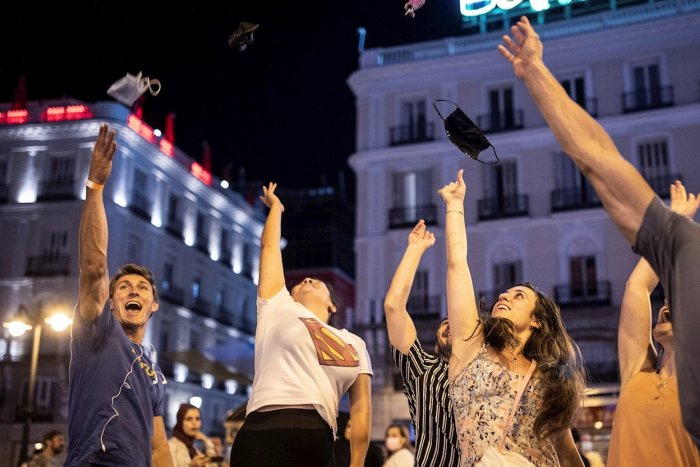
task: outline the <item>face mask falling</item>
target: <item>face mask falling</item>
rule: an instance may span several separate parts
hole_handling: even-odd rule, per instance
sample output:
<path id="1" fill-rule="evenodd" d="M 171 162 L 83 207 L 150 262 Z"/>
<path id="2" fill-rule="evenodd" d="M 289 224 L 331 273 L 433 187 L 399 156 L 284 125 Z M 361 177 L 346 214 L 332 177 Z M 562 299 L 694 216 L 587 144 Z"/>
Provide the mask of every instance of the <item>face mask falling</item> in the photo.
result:
<path id="1" fill-rule="evenodd" d="M 439 99 L 434 102 L 433 105 L 437 113 L 443 120 L 446 133 L 451 142 L 462 152 L 478 162 L 490 164 L 497 164 L 499 159 L 492 145 L 484 135 L 483 133 L 456 104 L 450 101 Z M 437 102 L 448 102 L 456 107 L 447 117 L 443 117 L 437 106 Z M 485 162 L 479 159 L 479 153 L 491 146 L 496 160 L 491 162 Z"/>

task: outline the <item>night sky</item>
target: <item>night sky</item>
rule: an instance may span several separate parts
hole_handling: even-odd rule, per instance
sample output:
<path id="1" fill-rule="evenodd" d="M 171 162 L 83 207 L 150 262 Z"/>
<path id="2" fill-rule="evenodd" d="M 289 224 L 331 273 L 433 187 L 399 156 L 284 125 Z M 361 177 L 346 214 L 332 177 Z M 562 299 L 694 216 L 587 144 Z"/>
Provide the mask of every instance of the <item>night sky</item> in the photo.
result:
<path id="1" fill-rule="evenodd" d="M 18 76 L 26 75 L 28 100 L 71 97 L 91 102 L 112 99 L 105 93 L 109 86 L 128 72 L 160 79 L 164 88 L 156 98 L 147 94 L 143 109 L 145 122 L 162 130 L 167 112 L 176 112 L 176 145 L 196 159 L 201 158 L 203 140 L 211 145 L 214 174 L 221 177 L 227 165 L 235 180 L 240 166 L 245 166 L 248 180 L 275 180 L 285 187 L 307 187 L 336 182 L 339 169 L 351 177 L 346 161 L 355 148 L 355 99 L 345 81 L 358 66 L 358 26 L 367 29 L 365 48 L 376 48 L 460 35 L 459 0 L 427 0 L 414 19 L 404 15 L 403 0 L 362 0 L 340 2 L 336 0 L 289 1 L 244 0 L 223 3 L 230 6 L 213 6 L 214 2 L 179 2 L 188 6 L 176 7 L 164 2 L 55 2 L 46 7 L 27 1 L 3 5 L 2 61 L 0 65 L 0 102 L 11 102 Z M 230 48 L 227 40 L 242 20 L 260 24 L 253 44 L 243 53 Z"/>

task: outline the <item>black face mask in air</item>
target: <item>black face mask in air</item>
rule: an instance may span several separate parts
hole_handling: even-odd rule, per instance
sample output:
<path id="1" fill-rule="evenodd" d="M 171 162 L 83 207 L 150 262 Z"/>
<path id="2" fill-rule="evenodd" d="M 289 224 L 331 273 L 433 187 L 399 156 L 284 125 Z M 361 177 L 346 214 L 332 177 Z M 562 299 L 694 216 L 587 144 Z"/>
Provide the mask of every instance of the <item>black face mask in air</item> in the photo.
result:
<path id="1" fill-rule="evenodd" d="M 499 159 L 492 144 L 488 140 L 483 133 L 455 103 L 447 100 L 437 99 L 433 104 L 436 111 L 443 120 L 446 133 L 449 138 L 458 149 L 476 161 L 487 164 L 495 164 L 499 163 Z M 456 108 L 446 118 L 442 116 L 436 105 L 437 102 L 447 102 L 453 104 Z M 481 152 L 490 147 L 492 148 L 497 161 L 489 162 L 485 162 L 477 157 Z"/>

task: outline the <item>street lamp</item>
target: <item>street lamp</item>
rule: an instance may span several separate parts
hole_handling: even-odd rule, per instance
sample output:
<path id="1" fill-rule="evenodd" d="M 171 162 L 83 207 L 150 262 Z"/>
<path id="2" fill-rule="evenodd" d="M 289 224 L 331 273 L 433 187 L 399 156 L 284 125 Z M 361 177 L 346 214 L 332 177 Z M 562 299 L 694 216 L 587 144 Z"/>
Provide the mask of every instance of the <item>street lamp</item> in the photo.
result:
<path id="1" fill-rule="evenodd" d="M 72 323 L 72 319 L 64 312 L 55 310 L 44 315 L 40 302 L 38 312 L 35 320 L 32 321 L 29 317 L 25 307 L 21 305 L 17 315 L 10 321 L 2 324 L 14 338 L 22 335 L 27 331 L 33 329 L 32 348 L 27 402 L 24 414 L 24 423 L 20 451 L 20 463 L 27 461 L 29 458 L 27 451 L 32 418 L 34 414 L 34 395 L 36 383 L 36 375 L 40 345 L 41 334 L 43 326 L 42 321 L 50 325 L 52 329 L 58 332 L 64 331 Z"/>

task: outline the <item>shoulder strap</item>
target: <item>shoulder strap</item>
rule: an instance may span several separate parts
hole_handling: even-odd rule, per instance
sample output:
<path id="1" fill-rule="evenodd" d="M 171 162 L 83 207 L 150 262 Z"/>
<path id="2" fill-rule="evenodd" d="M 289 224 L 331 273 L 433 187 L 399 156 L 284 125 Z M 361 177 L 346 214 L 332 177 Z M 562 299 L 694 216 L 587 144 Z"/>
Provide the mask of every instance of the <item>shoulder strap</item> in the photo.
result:
<path id="1" fill-rule="evenodd" d="M 507 435 L 511 428 L 514 416 L 518 408 L 523 394 L 537 366 L 536 360 L 532 360 L 529 368 L 519 388 L 514 401 L 513 406 L 510 413 L 503 431 L 503 435 L 498 447 L 498 452 L 502 451 L 505 441 Z"/>

